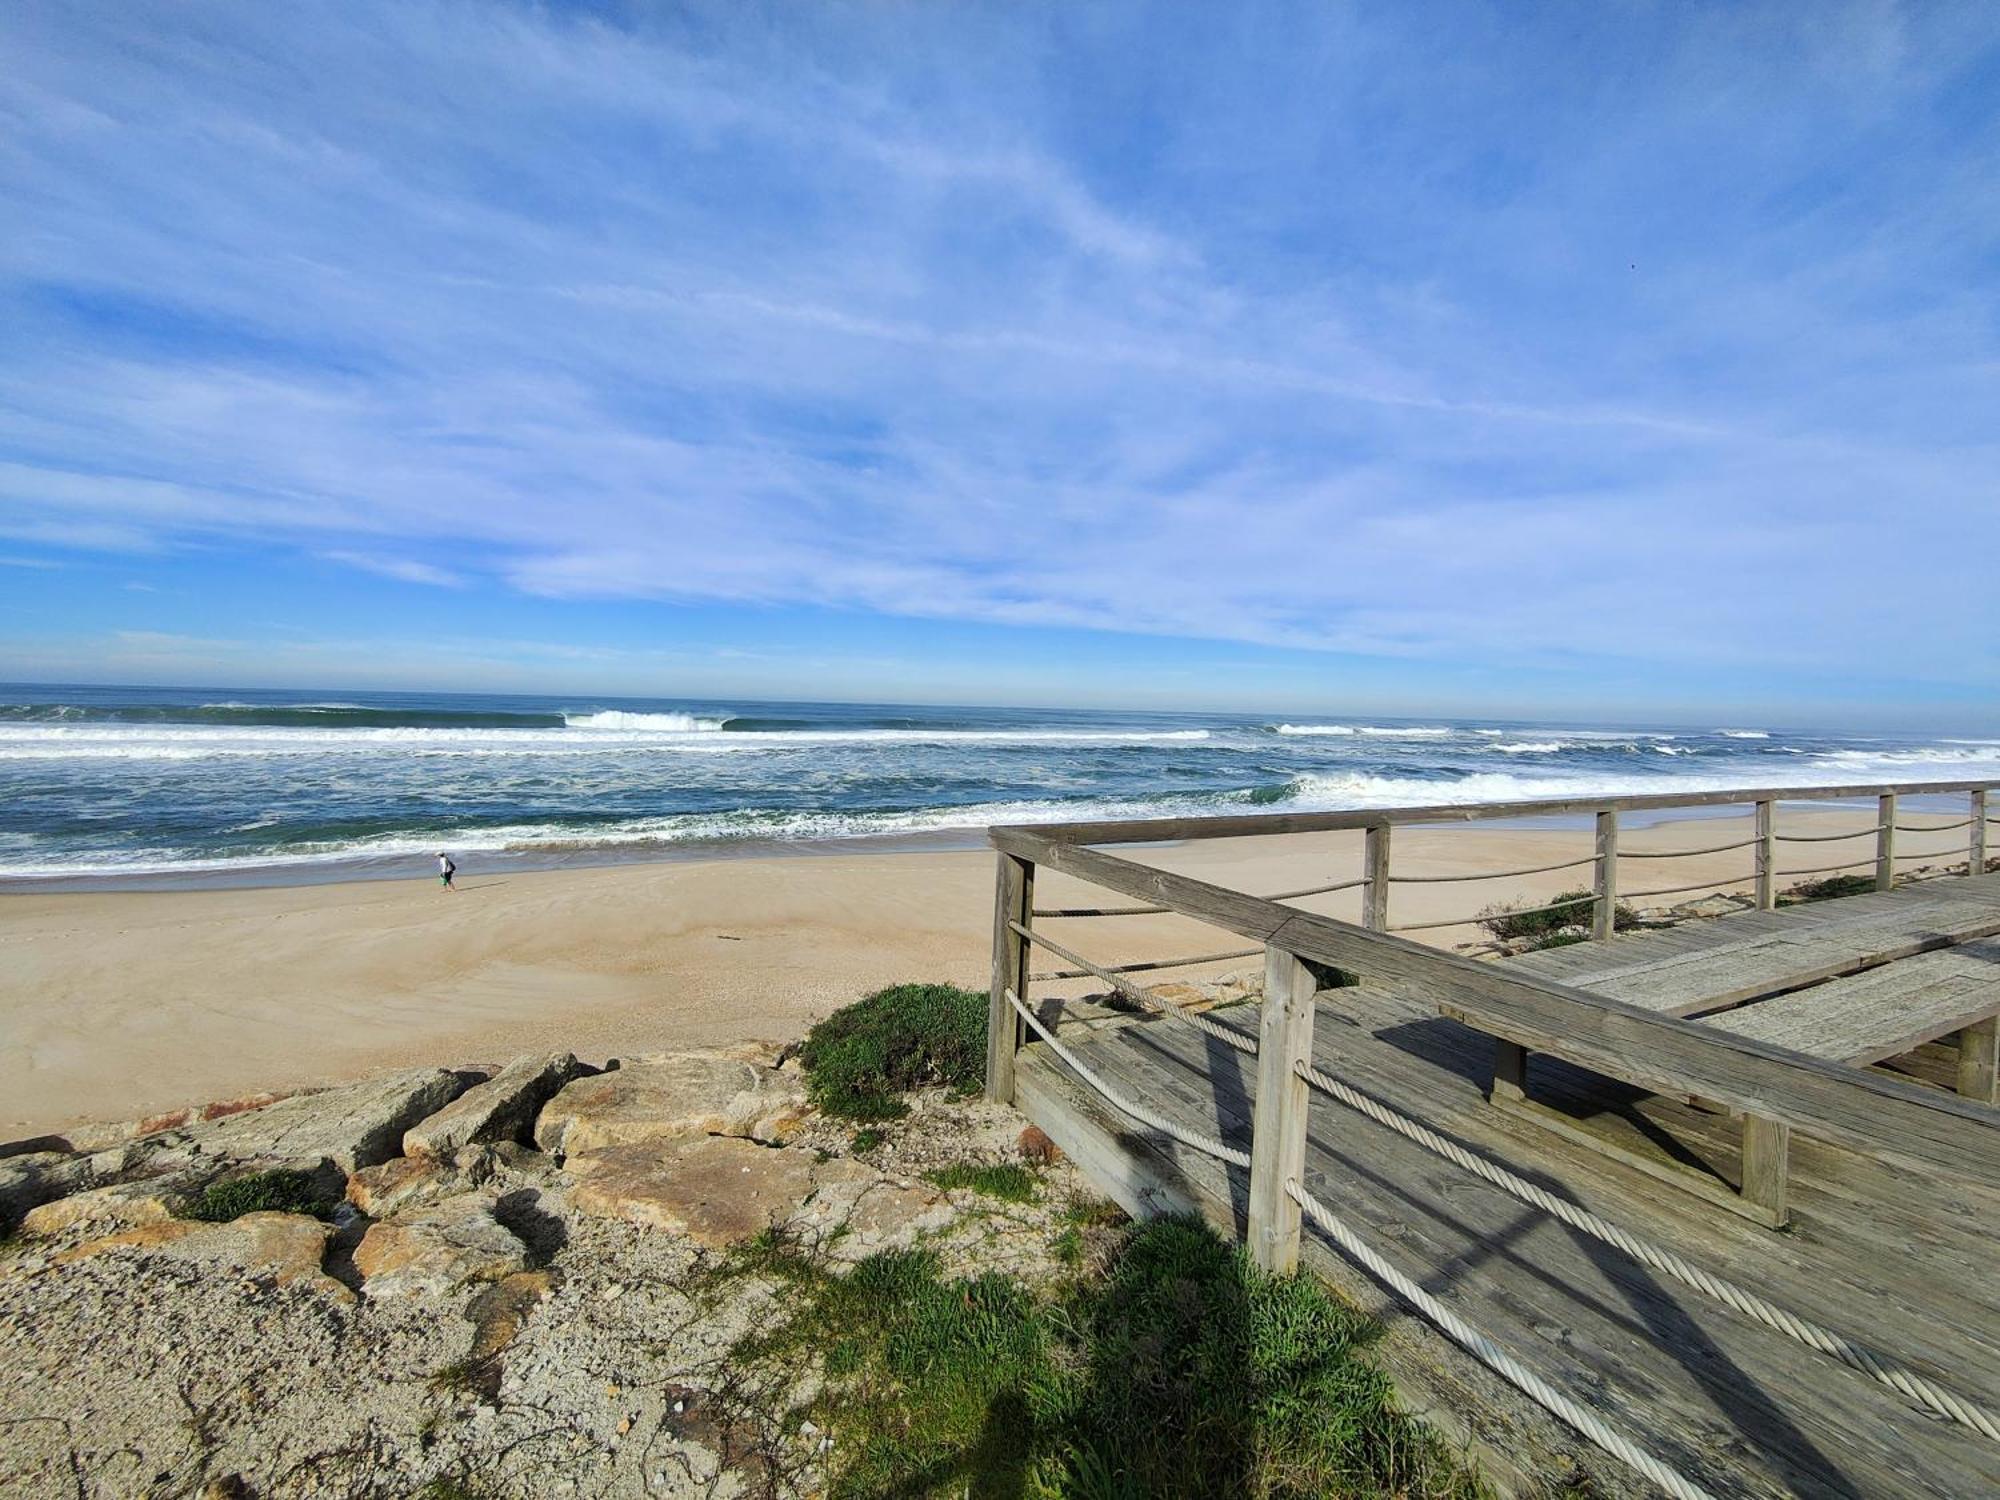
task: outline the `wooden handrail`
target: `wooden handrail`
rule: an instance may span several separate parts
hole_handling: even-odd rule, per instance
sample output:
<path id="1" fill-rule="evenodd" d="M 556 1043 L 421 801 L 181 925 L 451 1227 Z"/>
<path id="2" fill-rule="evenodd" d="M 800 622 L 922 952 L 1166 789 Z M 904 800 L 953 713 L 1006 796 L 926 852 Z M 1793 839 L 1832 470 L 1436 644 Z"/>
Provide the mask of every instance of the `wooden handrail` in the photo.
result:
<path id="1" fill-rule="evenodd" d="M 1959 1098 L 1643 1010 L 1623 1002 L 1242 893 L 1066 841 L 1060 830 L 995 827 L 988 836 L 996 847 L 1028 868 L 1044 865 L 1128 896 L 1170 906 L 1192 918 L 1353 974 L 1370 986 L 1415 997 L 1486 1032 L 1665 1093 L 1709 1099 L 1861 1152 L 1949 1170 L 1986 1186 L 2000 1188 L 2000 1111 Z"/>
<path id="2" fill-rule="evenodd" d="M 1798 801 L 1815 801 L 1982 792 L 2000 787 L 1993 779 L 1967 781 L 1766 788 L 1497 803 L 1443 804 L 1418 807 L 1327 812 L 1277 813 L 1005 826 L 993 831 L 1041 836 L 1070 844 L 1110 844 L 1259 836 L 1286 833 L 1345 831 L 1424 823 L 1463 822 L 1614 811 L 1637 812 Z"/>

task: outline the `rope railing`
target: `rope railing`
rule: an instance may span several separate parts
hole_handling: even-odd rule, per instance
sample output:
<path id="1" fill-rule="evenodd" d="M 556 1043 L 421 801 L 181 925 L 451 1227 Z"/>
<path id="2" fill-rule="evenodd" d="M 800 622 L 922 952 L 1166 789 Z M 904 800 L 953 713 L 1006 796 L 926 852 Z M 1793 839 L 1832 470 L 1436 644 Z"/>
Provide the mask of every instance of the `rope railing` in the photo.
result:
<path id="1" fill-rule="evenodd" d="M 1679 1500 L 1715 1500 L 1711 1493 L 1632 1441 L 1518 1361 L 1373 1250 L 1315 1196 L 1305 1191 L 1295 1179 L 1286 1181 L 1285 1192 L 1311 1221 L 1372 1275 L 1415 1308 L 1462 1347 L 1518 1389 Z"/>
<path id="2" fill-rule="evenodd" d="M 1511 917 L 1572 909 L 1586 914 L 1593 906 L 1596 898 L 1591 894 L 1566 900 L 1561 900 L 1538 906 L 1513 908 L 1489 912 L 1482 915 Z M 1452 926 L 1470 925 L 1482 920 L 1481 914 L 1420 923 L 1390 925 L 1386 930 L 1393 932 L 1422 931 Z"/>
<path id="3" fill-rule="evenodd" d="M 1549 865 L 1520 870 L 1452 875 L 1402 876 L 1390 875 L 1389 884 L 1412 884 L 1445 883 L 1515 878 L 1595 864 L 1595 855 Z"/>
<path id="4" fill-rule="evenodd" d="M 1747 877 L 1733 876 L 1676 887 L 1618 893 L 1620 900 L 1639 900 L 1658 896 L 1684 894 L 1692 891 L 1740 885 Z"/>
<path id="5" fill-rule="evenodd" d="M 1824 867 L 1817 867 L 1800 870 L 1786 870 L 1778 872 L 1781 878 L 1790 879 L 1798 877 L 1832 873 L 1863 868 L 1874 868 L 1876 861 L 1870 858 Z"/>
<path id="6" fill-rule="evenodd" d="M 1256 1055 L 1257 1044 L 1239 1033 L 1198 1015 L 1164 1003 L 1148 992 L 1113 972 L 1092 962 L 1021 923 L 1010 921 L 1008 925 L 1018 935 L 1029 942 L 1042 947 L 1078 966 L 1085 975 L 1099 978 L 1152 1014 L 1163 1015 L 1187 1024 L 1248 1055 Z"/>
<path id="7" fill-rule="evenodd" d="M 1251 948 L 1175 959 L 1133 962 L 1106 966 L 1102 969 L 1082 969 L 1033 972 L 1028 978 L 1035 982 L 1089 977 L 1106 973 L 1124 974 L 1199 966 L 1205 964 L 1261 956 L 1262 948 Z"/>
<path id="8" fill-rule="evenodd" d="M 1878 836 L 1882 830 L 1880 825 L 1870 825 L 1865 828 L 1845 833 L 1815 835 L 1773 834 L 1774 841 L 1788 843 L 1815 843 L 1844 841 L 1864 837 Z"/>
<path id="9" fill-rule="evenodd" d="M 1915 825 L 1899 823 L 1891 825 L 1896 831 L 1915 833 L 1936 833 L 1949 832 L 1971 826 L 1974 820 L 1970 817 L 1953 822 L 1934 825 Z"/>
<path id="10" fill-rule="evenodd" d="M 1693 1264 L 1553 1194 L 1303 1061 L 1294 1070 L 1314 1088 L 1538 1209 L 1764 1325 L 1855 1368 L 1927 1410 L 2000 1441 L 2000 1418 L 1988 1409 L 1946 1391 L 1893 1358 L 1856 1343 Z"/>
<path id="11" fill-rule="evenodd" d="M 1012 990 L 1003 991 L 1006 999 L 1023 1020 L 1053 1052 L 1109 1103 L 1127 1115 L 1192 1148 L 1246 1170 L 1250 1164 L 1250 1155 L 1215 1138 L 1189 1130 L 1123 1096 L 1066 1048 Z"/>
<path id="12" fill-rule="evenodd" d="M 1653 859 L 1680 858 L 1729 852 L 1753 846 L 1761 842 L 1757 837 L 1720 845 L 1688 850 L 1649 851 L 1621 849 L 1618 856 L 1623 859 Z"/>
<path id="13" fill-rule="evenodd" d="M 1165 914 L 1172 912 L 1170 907 L 1152 905 L 1102 908 L 1036 908 L 1030 914 L 1037 918 L 1067 918 L 1112 917 Z M 1291 891 L 1271 893 L 1260 898 L 1269 901 L 1284 901 L 1354 889 L 1369 884 L 1365 876 L 1350 880 Z"/>

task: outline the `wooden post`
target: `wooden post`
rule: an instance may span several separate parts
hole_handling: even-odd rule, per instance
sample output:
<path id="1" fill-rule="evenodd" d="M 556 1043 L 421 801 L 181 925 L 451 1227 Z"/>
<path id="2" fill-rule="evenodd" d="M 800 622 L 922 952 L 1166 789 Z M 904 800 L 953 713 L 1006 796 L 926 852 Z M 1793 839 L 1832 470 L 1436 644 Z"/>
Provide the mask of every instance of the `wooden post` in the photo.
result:
<path id="1" fill-rule="evenodd" d="M 1986 1104 L 2000 1104 L 2000 1018 L 1990 1017 L 1958 1032 L 1959 1054 L 1957 1090 L 1961 1096 Z"/>
<path id="2" fill-rule="evenodd" d="M 1618 816 L 1616 809 L 1605 809 L 1596 815 L 1596 837 L 1595 896 L 1593 927 L 1593 939 L 1607 940 L 1616 931 Z"/>
<path id="3" fill-rule="evenodd" d="M 1756 902 L 1758 910 L 1774 910 L 1776 902 L 1776 830 L 1774 801 L 1767 799 L 1755 803 L 1755 864 Z"/>
<path id="4" fill-rule="evenodd" d="M 1386 931 L 1388 927 L 1388 916 L 1391 825 L 1385 824 L 1369 825 L 1365 831 L 1364 870 L 1365 876 L 1363 922 L 1368 929 Z"/>
<path id="5" fill-rule="evenodd" d="M 1007 998 L 1008 989 L 1028 1004 L 1029 943 L 1012 929 L 1011 922 L 1031 927 L 1035 865 L 1030 862 L 1002 852 L 998 857 L 985 1095 L 993 1102 L 1012 1104 L 1015 1093 L 1015 1054 L 1023 1041 L 1024 1025 Z"/>
<path id="6" fill-rule="evenodd" d="M 1893 889 L 1895 877 L 1895 823 L 1897 815 L 1897 796 L 1893 792 L 1880 796 L 1875 887 L 1879 892 Z"/>
<path id="7" fill-rule="evenodd" d="M 1790 1125 L 1782 1121 L 1746 1114 L 1743 1119 L 1741 1198 L 1759 1210 L 1758 1216 L 1772 1227 L 1783 1227 L 1788 1220 L 1788 1169 Z"/>
<path id="8" fill-rule="evenodd" d="M 1971 823 L 1969 845 L 1969 875 L 1984 874 L 1987 857 L 1987 790 L 1981 789 L 1970 793 Z"/>
<path id="9" fill-rule="evenodd" d="M 1286 1183 L 1302 1178 L 1310 1090 L 1295 1068 L 1312 1054 L 1315 982 L 1305 962 L 1278 946 L 1267 946 L 1264 998 L 1261 1009 L 1248 1210 L 1248 1238 L 1255 1265 L 1280 1275 L 1297 1270 L 1302 1215 L 1298 1204 L 1286 1190 Z"/>

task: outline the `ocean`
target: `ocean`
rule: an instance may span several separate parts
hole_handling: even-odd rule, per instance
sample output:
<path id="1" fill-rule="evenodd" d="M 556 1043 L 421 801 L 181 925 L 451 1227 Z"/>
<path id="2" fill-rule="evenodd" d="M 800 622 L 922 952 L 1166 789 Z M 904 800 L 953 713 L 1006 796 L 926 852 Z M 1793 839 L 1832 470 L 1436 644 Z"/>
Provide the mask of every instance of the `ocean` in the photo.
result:
<path id="1" fill-rule="evenodd" d="M 0 686 L 0 878 L 14 885 L 57 877 L 99 883 L 259 883 L 424 873 L 441 849 L 469 869 L 820 847 L 882 847 L 893 841 L 969 847 L 991 823 L 1369 807 L 1760 786 L 2000 778 L 2000 739 L 1844 735 L 1765 726 L 1573 725 L 1444 718 L 1409 721 L 1348 715 L 1239 715 L 441 694 Z"/>

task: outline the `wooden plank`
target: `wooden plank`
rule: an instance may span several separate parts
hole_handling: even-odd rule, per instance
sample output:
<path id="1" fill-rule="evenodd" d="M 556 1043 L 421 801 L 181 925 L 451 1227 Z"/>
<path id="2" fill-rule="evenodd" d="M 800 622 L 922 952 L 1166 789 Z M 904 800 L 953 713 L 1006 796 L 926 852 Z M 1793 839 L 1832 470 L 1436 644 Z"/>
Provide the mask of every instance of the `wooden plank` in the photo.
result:
<path id="1" fill-rule="evenodd" d="M 1898 796 L 1893 792 L 1885 792 L 1878 798 L 1879 814 L 1875 879 L 1877 891 L 1889 891 L 1895 886 L 1895 846 Z"/>
<path id="2" fill-rule="evenodd" d="M 1034 868 L 1033 863 L 1002 851 L 997 858 L 993 951 L 989 1011 L 985 1095 L 990 1101 L 1012 1103 L 1015 1083 L 1015 1055 L 1024 1038 L 1024 1028 L 1006 993 L 1011 990 L 1025 1004 L 1029 1002 L 1028 985 L 1029 950 L 1027 941 L 1016 934 L 1013 923 L 1029 924 L 1032 919 Z"/>
<path id="3" fill-rule="evenodd" d="M 1775 908 L 1775 886 L 1777 859 L 1775 836 L 1776 824 L 1774 803 L 1766 798 L 1755 803 L 1755 877 L 1756 903 L 1760 910 L 1769 911 Z"/>
<path id="4" fill-rule="evenodd" d="M 1370 824 L 1365 834 L 1364 851 L 1364 869 L 1366 884 L 1363 888 L 1362 922 L 1364 926 L 1377 931 L 1386 930 L 1389 924 L 1389 909 L 1391 857 L 1391 828 L 1385 824 Z"/>
<path id="5" fill-rule="evenodd" d="M 993 832 L 1032 835 L 1071 845 L 1163 842 L 1363 829 L 1385 823 L 1401 825 L 1589 814 L 1603 810 L 1656 811 L 1751 804 L 1757 801 L 1815 801 L 1872 799 L 1888 792 L 1911 796 L 1949 794 L 1987 789 L 2000 782 L 1955 781 L 1759 789 L 1546 800 L 1508 803 L 1467 803 L 1366 811 L 1259 814 L 1102 821 L 1039 825 L 1004 825 Z"/>
<path id="6" fill-rule="evenodd" d="M 1927 1164 L 1950 1161 L 1961 1177 L 2000 1187 L 2000 1112 L 1930 1090 L 1649 1013 L 1632 1005 L 1268 901 L 1023 830 L 993 829 L 989 837 L 1007 851 L 1132 896 L 1168 904 L 1192 917 L 1355 974 L 1367 985 L 1429 999 L 1443 1013 L 1536 1050 L 1553 1051 L 1579 1064 L 1663 1093 L 1708 1098 L 1746 1113 L 1764 1115 L 1857 1150 Z"/>
<path id="7" fill-rule="evenodd" d="M 1987 941 L 1927 954 L 1708 1017 L 1701 1024 L 1739 1036 L 1753 1037 L 1818 1057 L 1861 1066 L 1905 1053 L 1928 1041 L 1951 1034 L 2000 1013 L 2000 942 Z"/>
<path id="8" fill-rule="evenodd" d="M 1295 1068 L 1312 1054 L 1315 980 L 1307 966 L 1279 946 L 1266 949 L 1264 1000 L 1261 1005 L 1256 1089 L 1252 1133 L 1248 1242 L 1255 1264 L 1268 1271 L 1288 1274 L 1297 1268 L 1301 1227 L 1300 1208 L 1285 1186 L 1301 1178 L 1309 1100 L 1306 1084 Z"/>
<path id="9" fill-rule="evenodd" d="M 1991 1104 L 2000 1103 L 2000 1018 L 1990 1017 L 1961 1031 L 1959 1041 L 1959 1057 L 1956 1078 L 1957 1092 L 1964 1097 Z"/>

